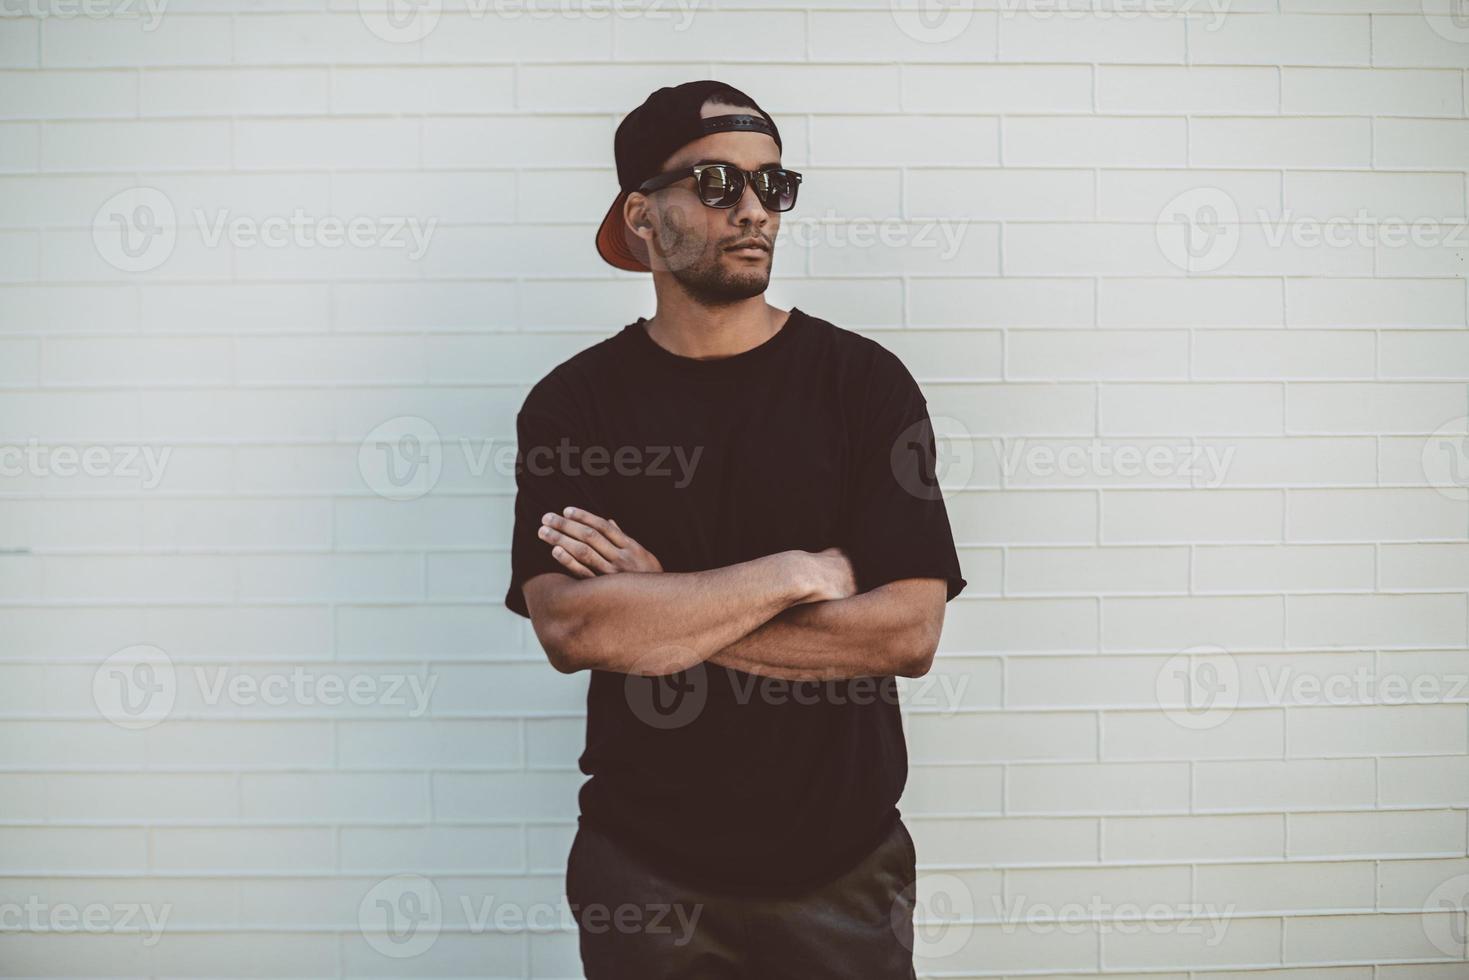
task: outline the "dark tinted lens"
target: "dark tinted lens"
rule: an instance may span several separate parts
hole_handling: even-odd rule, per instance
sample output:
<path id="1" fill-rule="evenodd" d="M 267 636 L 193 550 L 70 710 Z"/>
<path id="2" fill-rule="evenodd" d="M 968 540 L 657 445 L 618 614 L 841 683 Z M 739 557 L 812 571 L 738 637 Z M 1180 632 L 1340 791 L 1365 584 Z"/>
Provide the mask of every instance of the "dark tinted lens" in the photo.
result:
<path id="1" fill-rule="evenodd" d="M 701 172 L 699 183 L 699 193 L 702 201 L 709 206 L 718 207 L 727 207 L 736 203 L 743 192 L 744 176 L 734 168 L 717 165 L 710 165 Z"/>
<path id="2" fill-rule="evenodd" d="M 779 169 L 773 170 L 761 171 L 756 187 L 757 192 L 766 208 L 775 211 L 789 210 L 795 203 L 798 183 L 788 170 Z"/>

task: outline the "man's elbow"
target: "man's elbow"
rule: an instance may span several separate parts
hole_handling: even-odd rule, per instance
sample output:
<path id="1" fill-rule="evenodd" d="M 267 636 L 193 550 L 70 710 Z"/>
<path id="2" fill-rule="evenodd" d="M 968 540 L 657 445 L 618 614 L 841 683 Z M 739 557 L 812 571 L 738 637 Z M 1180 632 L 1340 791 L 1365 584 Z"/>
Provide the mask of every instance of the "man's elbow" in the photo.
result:
<path id="1" fill-rule="evenodd" d="M 929 620 L 923 620 L 905 633 L 896 652 L 897 665 L 894 672 L 900 676 L 912 678 L 922 677 L 930 671 L 938 648 L 942 622 L 935 623 Z"/>
<path id="2" fill-rule="evenodd" d="M 532 624 L 536 636 L 551 665 L 559 672 L 569 674 L 587 667 L 574 639 L 575 632 L 565 618 L 548 616 L 532 617 Z"/>
<path id="3" fill-rule="evenodd" d="M 569 674 L 591 666 L 584 649 L 585 631 L 580 616 L 568 594 L 568 587 L 574 584 L 565 576 L 549 574 L 530 581 L 526 587 L 526 599 L 534 632 L 551 665 L 559 672 Z"/>
<path id="4" fill-rule="evenodd" d="M 550 638 L 542 637 L 542 645 L 550 664 L 560 673 L 571 674 L 587 668 L 589 665 L 571 641 L 563 632 L 553 629 Z"/>
<path id="5" fill-rule="evenodd" d="M 911 651 L 901 659 L 895 673 L 900 676 L 911 678 L 917 678 L 926 675 L 932 667 L 935 651 L 930 649 Z"/>

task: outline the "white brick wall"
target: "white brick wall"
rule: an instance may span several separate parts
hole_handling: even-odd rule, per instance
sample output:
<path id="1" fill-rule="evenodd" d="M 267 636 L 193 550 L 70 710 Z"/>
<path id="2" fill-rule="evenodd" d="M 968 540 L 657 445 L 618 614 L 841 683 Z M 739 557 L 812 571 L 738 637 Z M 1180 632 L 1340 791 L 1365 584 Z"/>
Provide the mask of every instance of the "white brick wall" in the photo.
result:
<path id="1" fill-rule="evenodd" d="M 617 119 L 655 86 L 714 75 L 746 88 L 776 115 L 808 189 L 784 234 L 771 299 L 871 333 L 900 354 L 923 384 L 945 439 L 949 507 L 970 587 L 950 608 L 939 662 L 908 690 L 912 778 L 903 809 L 919 845 L 926 975 L 1370 980 L 1463 978 L 1469 865 L 1469 335 L 1466 331 L 1469 9 L 1453 0 L 1278 0 L 1061 5 L 995 0 L 927 19 L 868 0 L 803 8 L 770 0 L 632 9 L 556 4 L 550 16 L 450 0 L 421 20 L 387 21 L 384 1 L 180 0 L 109 16 L 102 0 L 0 2 L 0 807 L 0 973 L 9 976 L 579 976 L 575 936 L 556 909 L 574 813 L 584 680 L 549 670 L 526 624 L 503 609 L 513 483 L 505 462 L 522 393 L 549 367 L 652 307 L 646 278 L 612 273 L 592 252 L 591 233 L 615 187 L 609 146 Z M 428 878 L 441 910 L 390 942 L 378 899 L 410 912 Z M 388 479 L 383 452 L 414 452 L 405 432 L 442 440 L 406 487 Z M 336 247 L 292 237 L 291 220 L 318 236 L 357 217 L 364 240 Z"/>

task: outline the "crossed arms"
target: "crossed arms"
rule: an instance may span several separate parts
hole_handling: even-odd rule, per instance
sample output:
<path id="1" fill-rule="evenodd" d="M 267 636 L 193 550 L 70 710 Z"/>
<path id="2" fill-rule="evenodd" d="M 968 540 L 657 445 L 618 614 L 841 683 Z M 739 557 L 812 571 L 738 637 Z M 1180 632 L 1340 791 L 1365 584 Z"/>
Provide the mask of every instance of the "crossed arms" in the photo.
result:
<path id="1" fill-rule="evenodd" d="M 914 678 L 928 672 L 938 643 L 945 609 L 946 583 L 942 578 L 906 578 L 857 594 L 851 560 L 838 548 L 820 552 L 788 551 L 702 572 L 668 573 L 650 553 L 611 521 L 575 507 L 543 516 L 539 535 L 569 574 L 543 573 L 524 582 L 523 590 L 534 629 L 553 666 L 564 673 L 590 668 L 649 675 L 673 673 L 706 662 L 789 681 L 897 674 Z"/>

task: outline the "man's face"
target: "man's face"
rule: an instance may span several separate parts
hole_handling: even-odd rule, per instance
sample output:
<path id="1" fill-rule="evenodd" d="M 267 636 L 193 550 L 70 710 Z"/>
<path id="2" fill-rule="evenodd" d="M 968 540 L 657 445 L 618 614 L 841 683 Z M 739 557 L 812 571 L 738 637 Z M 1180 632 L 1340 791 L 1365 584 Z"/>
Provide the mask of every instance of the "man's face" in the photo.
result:
<path id="1" fill-rule="evenodd" d="M 708 207 L 699 200 L 692 177 L 646 195 L 653 237 L 648 246 L 653 269 L 667 271 L 690 293 L 708 305 L 720 305 L 762 294 L 768 286 L 780 213 L 767 211 L 748 182 L 737 205 L 724 209 Z M 780 149 L 769 135 L 751 132 L 712 133 L 683 147 L 663 163 L 660 173 L 713 161 L 726 163 L 751 171 L 780 162 Z M 716 105 L 702 108 L 704 118 L 755 111 Z M 734 247 L 753 241 L 760 247 Z"/>

